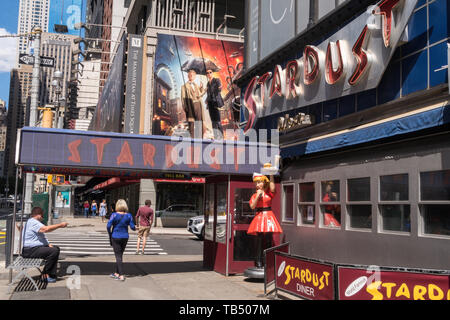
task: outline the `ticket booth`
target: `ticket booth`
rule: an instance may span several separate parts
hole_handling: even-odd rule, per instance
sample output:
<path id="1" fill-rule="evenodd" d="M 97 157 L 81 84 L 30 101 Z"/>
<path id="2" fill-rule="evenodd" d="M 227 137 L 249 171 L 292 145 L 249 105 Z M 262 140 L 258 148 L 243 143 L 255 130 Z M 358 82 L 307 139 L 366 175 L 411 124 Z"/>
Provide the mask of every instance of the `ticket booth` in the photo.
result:
<path id="1" fill-rule="evenodd" d="M 205 214 L 204 267 L 208 268 L 225 275 L 240 274 L 244 272 L 247 268 L 254 266 L 257 250 L 257 244 L 256 237 L 246 234 L 255 213 L 249 206 L 249 200 L 255 191 L 255 187 L 251 176 L 231 176 L 214 176 L 206 178 L 205 191 L 205 205 L 204 210 Z M 272 204 L 273 211 L 280 222 L 280 185 L 276 179 L 277 192 Z M 280 242 L 280 235 L 273 235 L 273 245 L 278 245 Z"/>

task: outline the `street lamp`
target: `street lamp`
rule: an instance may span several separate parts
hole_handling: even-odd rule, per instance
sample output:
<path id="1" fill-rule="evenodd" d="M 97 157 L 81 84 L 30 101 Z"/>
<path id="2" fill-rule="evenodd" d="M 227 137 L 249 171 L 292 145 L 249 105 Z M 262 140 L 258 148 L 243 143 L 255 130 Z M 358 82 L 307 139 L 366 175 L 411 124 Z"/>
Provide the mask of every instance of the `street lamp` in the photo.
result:
<path id="1" fill-rule="evenodd" d="M 60 127 L 59 122 L 60 114 L 59 116 L 60 110 L 60 96 L 62 92 L 62 89 L 61 82 L 63 78 L 63 73 L 58 70 L 54 72 L 53 77 L 51 84 L 55 91 L 56 97 L 55 115 L 55 119 L 54 128 L 58 128 Z"/>

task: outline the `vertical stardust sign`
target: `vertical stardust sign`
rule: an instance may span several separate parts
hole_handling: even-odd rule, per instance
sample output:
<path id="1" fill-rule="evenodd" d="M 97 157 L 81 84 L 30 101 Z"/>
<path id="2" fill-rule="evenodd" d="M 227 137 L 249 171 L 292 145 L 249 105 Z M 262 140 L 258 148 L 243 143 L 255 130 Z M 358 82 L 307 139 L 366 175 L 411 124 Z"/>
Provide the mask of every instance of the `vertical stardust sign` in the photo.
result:
<path id="1" fill-rule="evenodd" d="M 276 273 L 275 277 L 276 289 L 310 300 L 334 300 L 334 280 L 333 265 L 327 263 L 312 261 L 291 255 L 287 255 L 280 252 L 275 252 L 275 267 Z"/>
<path id="2" fill-rule="evenodd" d="M 124 132 L 127 133 L 139 134 L 140 126 L 140 113 L 142 74 L 143 64 L 143 54 L 144 40 L 143 36 L 135 35 L 129 35 L 128 44 L 127 74 L 126 85 L 125 114 Z"/>
<path id="3" fill-rule="evenodd" d="M 446 273 L 409 272 L 405 271 L 399 271 L 376 268 L 348 267 L 338 266 L 338 287 L 339 300 L 450 300 L 450 274 Z"/>

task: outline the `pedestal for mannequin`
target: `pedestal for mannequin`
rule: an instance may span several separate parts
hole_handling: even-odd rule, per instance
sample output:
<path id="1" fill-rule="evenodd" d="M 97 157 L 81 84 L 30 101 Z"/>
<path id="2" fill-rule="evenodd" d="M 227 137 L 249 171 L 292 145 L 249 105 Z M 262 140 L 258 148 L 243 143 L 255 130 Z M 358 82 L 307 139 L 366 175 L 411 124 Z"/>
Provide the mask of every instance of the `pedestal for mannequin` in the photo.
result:
<path id="1" fill-rule="evenodd" d="M 265 273 L 263 257 L 263 244 L 265 241 L 265 234 L 260 232 L 257 236 L 258 241 L 257 242 L 257 249 L 258 251 L 255 263 L 256 265 L 245 270 L 244 272 L 244 276 L 248 278 L 257 279 L 264 279 L 264 273 Z"/>

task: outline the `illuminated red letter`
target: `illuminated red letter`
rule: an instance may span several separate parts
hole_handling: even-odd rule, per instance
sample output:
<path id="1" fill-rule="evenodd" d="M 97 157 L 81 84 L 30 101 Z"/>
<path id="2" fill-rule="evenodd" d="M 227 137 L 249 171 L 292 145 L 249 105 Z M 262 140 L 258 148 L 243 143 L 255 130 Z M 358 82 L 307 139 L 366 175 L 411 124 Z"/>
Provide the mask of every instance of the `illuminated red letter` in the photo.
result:
<path id="1" fill-rule="evenodd" d="M 316 79 L 319 73 L 319 56 L 318 52 L 315 47 L 311 46 L 306 46 L 304 50 L 303 59 L 304 57 L 304 83 L 308 85 L 312 84 Z M 311 66 L 310 62 L 312 62 Z"/>
<path id="2" fill-rule="evenodd" d="M 104 146 L 110 142 L 112 140 L 108 138 L 99 138 L 97 139 L 91 139 L 90 142 L 95 145 L 96 145 L 97 151 L 97 163 L 100 164 L 102 163 Z"/>
<path id="3" fill-rule="evenodd" d="M 286 67 L 286 84 L 288 89 L 287 98 L 288 99 L 292 98 L 296 98 L 301 92 L 300 88 L 296 85 L 297 82 L 299 77 L 298 76 L 298 72 L 299 66 L 297 60 L 293 60 L 288 63 Z"/>
<path id="4" fill-rule="evenodd" d="M 210 167 L 214 169 L 219 170 L 221 169 L 219 158 L 219 155 L 221 151 L 221 148 L 217 147 L 217 148 L 212 149 L 210 155 L 213 162 L 214 163 L 210 164 Z"/>
<path id="5" fill-rule="evenodd" d="M 354 85 L 358 83 L 358 82 L 368 69 L 369 65 L 369 59 L 367 54 L 365 50 L 363 49 L 367 42 L 369 30 L 367 24 L 353 47 L 352 52 L 355 57 L 357 61 L 357 65 L 352 75 L 348 81 L 350 85 Z"/>
<path id="6" fill-rule="evenodd" d="M 131 151 L 129 145 L 127 141 L 125 141 L 122 146 L 121 152 L 117 158 L 117 165 L 119 165 L 122 163 L 127 163 L 132 166 L 134 163 L 133 157 L 131 153 Z"/>
<path id="7" fill-rule="evenodd" d="M 144 143 L 143 146 L 143 157 L 144 165 L 145 167 L 148 163 L 151 167 L 154 167 L 154 157 L 156 152 L 156 148 L 151 144 Z"/>
<path id="8" fill-rule="evenodd" d="M 277 65 L 276 65 L 273 76 L 272 81 L 270 93 L 270 98 L 272 99 L 275 94 L 275 92 L 278 96 L 282 97 L 283 95 L 283 86 L 281 78 L 281 76 L 283 72 L 281 66 Z"/>
<path id="9" fill-rule="evenodd" d="M 248 110 L 248 116 L 247 123 L 244 129 L 244 133 L 246 133 L 249 129 L 253 128 L 256 121 L 257 111 L 257 101 L 255 100 L 254 93 L 258 80 L 258 77 L 254 77 L 250 82 L 245 92 L 244 97 L 244 104 L 245 108 Z"/>
<path id="10" fill-rule="evenodd" d="M 80 154 L 79 153 L 78 148 L 81 143 L 81 139 L 78 139 L 68 144 L 68 148 L 71 154 L 71 156 L 69 156 L 68 160 L 79 163 L 81 162 Z"/>
<path id="11" fill-rule="evenodd" d="M 383 38 L 385 46 L 385 47 L 389 47 L 392 27 L 392 12 L 395 7 L 399 4 L 400 0 L 384 0 L 379 4 L 373 12 L 373 14 L 380 15 L 382 15 L 383 25 Z"/>
<path id="12" fill-rule="evenodd" d="M 176 160 L 177 159 L 172 159 L 172 157 L 176 157 L 179 155 L 175 154 L 174 156 L 173 152 L 174 146 L 167 144 L 169 145 L 165 145 L 166 166 L 166 168 L 171 168 L 174 164 L 174 160 Z"/>
<path id="13" fill-rule="evenodd" d="M 266 83 L 269 78 L 270 80 L 271 74 L 272 73 L 268 72 L 266 73 L 258 79 L 257 85 L 260 85 L 261 95 L 261 101 L 263 105 L 264 103 L 266 88 Z"/>
<path id="14" fill-rule="evenodd" d="M 339 40 L 335 43 L 331 42 L 328 44 L 325 63 L 325 67 L 326 81 L 328 84 L 332 85 L 338 82 L 342 76 L 344 71 L 343 62 L 340 46 L 340 42 Z M 338 67 L 334 69 L 334 64 L 336 63 L 336 57 L 338 61 Z"/>

